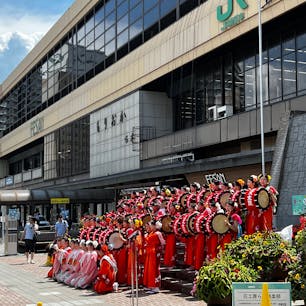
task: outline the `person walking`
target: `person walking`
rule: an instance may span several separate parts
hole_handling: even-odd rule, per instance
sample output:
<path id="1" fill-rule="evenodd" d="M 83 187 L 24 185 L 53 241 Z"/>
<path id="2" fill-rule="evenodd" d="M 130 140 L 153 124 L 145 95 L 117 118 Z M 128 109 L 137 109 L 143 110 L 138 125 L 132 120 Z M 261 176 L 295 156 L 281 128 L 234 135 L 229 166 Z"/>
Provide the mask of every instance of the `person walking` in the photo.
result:
<path id="1" fill-rule="evenodd" d="M 25 225 L 24 230 L 22 237 L 22 240 L 25 240 L 25 252 L 27 263 L 35 264 L 34 263 L 34 257 L 36 241 L 36 234 L 38 230 L 38 224 L 36 223 L 36 219 L 33 217 L 29 217 L 29 222 Z M 31 253 L 30 258 L 29 257 L 29 253 L 30 255 Z"/>
<path id="2" fill-rule="evenodd" d="M 63 220 L 63 219 L 62 215 L 58 215 L 57 220 L 58 218 L 58 220 L 55 225 L 55 238 L 61 238 L 65 236 L 65 235 L 68 231 L 68 224 L 66 220 Z"/>

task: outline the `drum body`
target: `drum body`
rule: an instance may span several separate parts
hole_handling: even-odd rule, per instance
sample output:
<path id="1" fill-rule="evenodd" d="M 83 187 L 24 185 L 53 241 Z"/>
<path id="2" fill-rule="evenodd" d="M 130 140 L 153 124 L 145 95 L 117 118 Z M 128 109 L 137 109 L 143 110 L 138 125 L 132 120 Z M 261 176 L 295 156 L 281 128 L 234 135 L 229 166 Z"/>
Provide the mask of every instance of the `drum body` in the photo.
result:
<path id="1" fill-rule="evenodd" d="M 219 202 L 223 208 L 226 208 L 226 204 L 227 204 L 231 197 L 231 195 L 230 191 L 223 191 L 222 193 L 218 194 L 217 199 L 216 203 L 217 202 Z"/>
<path id="2" fill-rule="evenodd" d="M 238 201 L 238 203 L 240 207 L 242 210 L 246 210 L 247 209 L 246 206 L 246 201 L 247 195 L 249 191 L 248 189 L 242 189 L 239 196 Z"/>
<path id="3" fill-rule="evenodd" d="M 195 228 L 196 233 L 202 233 L 207 234 L 206 221 L 207 223 L 208 216 L 203 214 L 198 214 L 195 218 L 194 228 Z"/>
<path id="4" fill-rule="evenodd" d="M 259 209 L 260 209 L 264 210 L 268 208 L 270 203 L 270 197 L 269 193 L 265 188 L 261 187 L 257 188 L 255 188 L 251 189 L 247 195 L 247 205 L 250 206 L 255 206 Z"/>
<path id="5" fill-rule="evenodd" d="M 192 235 L 196 235 L 197 233 L 195 226 L 195 222 L 197 217 L 199 214 L 199 212 L 192 212 L 194 213 L 190 213 L 187 219 L 186 226 L 189 234 Z"/>
<path id="6" fill-rule="evenodd" d="M 173 221 L 171 217 L 172 216 L 166 215 L 161 218 L 162 228 L 163 232 L 167 233 L 171 233 L 173 232 L 172 223 Z"/>
<path id="7" fill-rule="evenodd" d="M 224 234 L 229 230 L 229 226 L 227 225 L 225 221 L 229 219 L 228 218 L 225 214 L 221 213 L 214 215 L 209 222 L 210 222 L 211 229 L 218 234 Z"/>
<path id="8" fill-rule="evenodd" d="M 112 249 L 117 250 L 122 248 L 124 244 L 124 242 L 121 237 L 121 233 L 120 235 L 119 231 L 115 231 L 109 234 L 107 244 L 110 245 L 110 244 L 112 245 Z"/>
<path id="9" fill-rule="evenodd" d="M 183 231 L 181 225 L 182 225 L 182 221 L 183 215 L 180 216 L 174 220 L 173 225 L 173 230 L 175 234 L 175 235 L 179 236 L 183 235 Z"/>

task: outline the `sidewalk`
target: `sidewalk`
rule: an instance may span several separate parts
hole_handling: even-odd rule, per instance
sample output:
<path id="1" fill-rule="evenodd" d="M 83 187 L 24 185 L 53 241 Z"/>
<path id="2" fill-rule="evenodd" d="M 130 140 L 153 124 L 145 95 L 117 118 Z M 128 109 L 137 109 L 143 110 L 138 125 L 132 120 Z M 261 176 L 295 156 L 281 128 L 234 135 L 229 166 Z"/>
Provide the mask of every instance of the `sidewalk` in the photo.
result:
<path id="1" fill-rule="evenodd" d="M 71 288 L 65 285 L 57 283 L 45 277 L 50 267 L 43 267 L 46 259 L 46 254 L 35 254 L 35 264 L 27 264 L 24 255 L 8 256 L 0 257 L 0 301 L 1 306 L 36 306 L 37 302 L 42 302 L 44 306 L 60 306 L 83 305 L 94 305 L 113 306 L 132 305 L 132 299 L 124 292 L 112 293 L 105 295 L 97 295 L 91 290 L 83 290 Z M 163 291 L 158 294 L 152 295 L 146 295 L 140 289 L 139 296 L 138 305 L 167 306 L 205 306 L 206 304 L 191 297 L 168 291 Z M 133 305 L 137 305 L 136 298 Z"/>

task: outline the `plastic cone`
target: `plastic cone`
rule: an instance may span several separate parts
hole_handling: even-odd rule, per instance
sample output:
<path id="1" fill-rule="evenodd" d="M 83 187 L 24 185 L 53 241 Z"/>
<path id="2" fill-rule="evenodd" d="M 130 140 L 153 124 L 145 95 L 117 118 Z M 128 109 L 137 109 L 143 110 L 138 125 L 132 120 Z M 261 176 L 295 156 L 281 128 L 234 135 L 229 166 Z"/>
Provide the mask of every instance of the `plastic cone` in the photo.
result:
<path id="1" fill-rule="evenodd" d="M 268 284 L 267 283 L 263 283 L 262 287 L 262 291 L 261 306 L 272 306 L 270 299 L 268 288 Z"/>

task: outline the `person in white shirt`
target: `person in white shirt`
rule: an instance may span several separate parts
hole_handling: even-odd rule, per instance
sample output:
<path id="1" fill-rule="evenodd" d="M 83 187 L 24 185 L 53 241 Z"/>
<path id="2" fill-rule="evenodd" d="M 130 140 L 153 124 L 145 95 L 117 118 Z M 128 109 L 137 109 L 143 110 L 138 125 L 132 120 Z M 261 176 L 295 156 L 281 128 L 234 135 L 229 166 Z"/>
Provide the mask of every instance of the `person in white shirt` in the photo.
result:
<path id="1" fill-rule="evenodd" d="M 29 220 L 29 222 L 25 225 L 24 230 L 22 237 L 22 241 L 24 238 L 25 242 L 25 252 L 27 263 L 35 264 L 34 263 L 34 257 L 36 241 L 35 239 L 36 235 L 36 233 L 38 230 L 38 223 L 37 225 L 36 220 L 34 217 L 30 217 Z M 29 253 L 31 254 L 29 259 Z"/>

